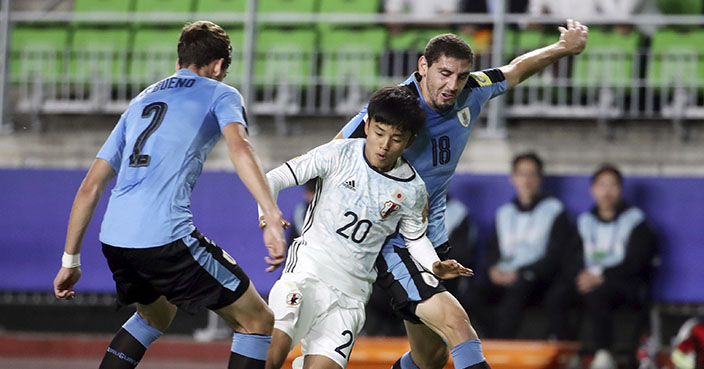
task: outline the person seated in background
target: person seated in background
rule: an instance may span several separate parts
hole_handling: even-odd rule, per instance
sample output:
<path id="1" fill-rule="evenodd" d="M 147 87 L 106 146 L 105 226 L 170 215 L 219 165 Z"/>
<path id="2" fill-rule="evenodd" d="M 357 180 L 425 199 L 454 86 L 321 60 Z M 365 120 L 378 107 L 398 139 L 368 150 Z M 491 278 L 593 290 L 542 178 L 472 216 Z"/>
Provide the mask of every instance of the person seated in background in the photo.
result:
<path id="1" fill-rule="evenodd" d="M 524 307 L 538 296 L 544 295 L 546 300 L 552 298 L 551 288 L 558 275 L 565 250 L 569 249 L 568 244 L 574 240 L 574 231 L 561 200 L 541 193 L 541 184 L 543 176 L 543 161 L 534 153 L 523 153 L 513 159 L 510 180 L 516 191 L 516 197 L 510 202 L 500 207 L 496 212 L 495 231 L 489 242 L 484 265 L 489 274 L 482 282 L 478 281 L 473 287 L 475 291 L 469 300 L 480 333 L 497 338 L 514 338 L 520 323 Z M 555 331 L 554 322 L 549 320 L 549 333 Z"/>
<path id="2" fill-rule="evenodd" d="M 453 197 L 448 195 L 445 214 L 445 226 L 448 232 L 450 244 L 453 246 L 448 254 L 449 258 L 456 260 L 463 265 L 471 269 L 476 266 L 477 258 L 477 250 L 478 228 L 476 224 L 471 220 L 469 208 L 461 201 Z M 465 300 L 471 298 L 470 283 L 471 279 L 463 278 L 457 278 L 442 281 L 448 291 L 455 296 L 463 307 L 467 310 L 468 304 Z"/>
<path id="3" fill-rule="evenodd" d="M 431 19 L 433 18 L 438 19 L 438 24 L 422 24 L 423 27 L 446 27 L 449 25 L 442 20 L 447 16 L 456 14 L 459 9 L 459 0 L 428 1 L 426 0 L 386 0 L 384 3 L 384 13 L 390 16 L 405 14 L 412 16 L 420 20 Z M 419 25 L 395 23 L 389 24 L 389 30 L 392 35 L 398 34 L 404 31 L 408 26 L 416 28 Z"/>
<path id="4" fill-rule="evenodd" d="M 647 310 L 653 271 L 653 263 L 657 254 L 656 237 L 647 222 L 644 213 L 639 208 L 626 204 L 622 198 L 623 180 L 621 172 L 613 165 L 606 164 L 597 169 L 591 180 L 591 193 L 596 205 L 589 211 L 579 215 L 577 222 L 579 236 L 574 260 L 572 292 L 576 291 L 579 303 L 584 310 L 583 323 L 593 331 L 582 343 L 583 348 L 597 350 L 589 369 L 616 369 L 616 364 L 613 355 L 612 339 L 613 331 L 612 313 L 614 308 L 621 305 L 630 306 L 641 311 Z M 554 309 L 552 314 L 565 322 L 568 303 L 563 306 L 562 312 Z M 555 301 L 570 301 L 563 299 L 556 299 Z"/>
<path id="5" fill-rule="evenodd" d="M 287 239 L 287 244 L 291 245 L 294 240 L 301 235 L 307 210 L 314 196 L 317 181 L 316 177 L 308 181 L 303 184 L 303 192 L 302 196 L 303 200 L 295 206 L 291 219 L 291 225 L 288 230 Z"/>

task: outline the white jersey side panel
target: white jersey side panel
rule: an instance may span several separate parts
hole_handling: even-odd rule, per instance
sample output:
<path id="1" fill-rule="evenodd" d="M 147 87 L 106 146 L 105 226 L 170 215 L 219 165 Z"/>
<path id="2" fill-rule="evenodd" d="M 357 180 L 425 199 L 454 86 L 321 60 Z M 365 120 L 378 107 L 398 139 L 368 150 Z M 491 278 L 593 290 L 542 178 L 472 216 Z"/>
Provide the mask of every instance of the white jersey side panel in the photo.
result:
<path id="1" fill-rule="evenodd" d="M 332 141 L 286 163 L 300 184 L 312 178 L 319 177 L 315 195 L 305 219 L 302 235 L 291 244 L 284 273 L 308 273 L 334 288 L 350 296 L 366 302 L 371 292 L 371 285 L 376 278 L 375 261 L 386 238 L 399 230 L 406 239 L 417 239 L 424 235 L 427 225 L 424 212 L 427 202 L 427 195 L 423 181 L 406 162 L 383 174 L 371 167 L 364 156 L 365 139 L 333 140 Z"/>

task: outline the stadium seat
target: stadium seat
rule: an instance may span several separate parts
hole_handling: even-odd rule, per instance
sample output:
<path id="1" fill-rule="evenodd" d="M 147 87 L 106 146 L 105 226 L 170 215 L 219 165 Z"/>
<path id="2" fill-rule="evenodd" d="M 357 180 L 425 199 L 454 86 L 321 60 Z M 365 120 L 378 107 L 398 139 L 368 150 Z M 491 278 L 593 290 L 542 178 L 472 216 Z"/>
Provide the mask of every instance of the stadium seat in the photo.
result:
<path id="1" fill-rule="evenodd" d="M 589 34 L 589 42 L 586 49 L 579 57 L 575 58 L 572 76 L 573 81 L 576 86 L 589 86 L 593 87 L 606 85 L 615 87 L 626 88 L 632 85 L 635 78 L 633 64 L 637 61 L 638 49 L 642 36 L 635 30 L 626 35 L 615 32 L 609 32 L 597 29 L 592 29 Z"/>
<path id="2" fill-rule="evenodd" d="M 56 80 L 61 76 L 63 69 L 63 58 L 67 49 L 68 35 L 68 28 L 56 26 L 44 27 L 16 26 L 12 31 L 11 42 L 11 67 L 10 74 L 12 81 L 16 82 L 39 76 L 46 80 Z"/>
<path id="3" fill-rule="evenodd" d="M 193 11 L 193 5 L 192 0 L 136 0 L 135 12 L 164 12 L 187 13 Z"/>
<path id="4" fill-rule="evenodd" d="M 232 51 L 232 62 L 228 70 L 228 74 L 224 82 L 236 87 L 239 87 L 242 81 L 244 68 L 243 59 L 244 37 L 244 32 L 242 28 L 236 27 L 224 29 L 228 33 L 233 50 Z"/>
<path id="5" fill-rule="evenodd" d="M 431 38 L 437 35 L 445 33 L 452 33 L 452 30 L 448 28 L 419 28 L 415 29 L 408 29 L 399 34 L 393 35 L 389 35 L 389 48 L 394 51 L 413 51 L 422 53 L 426 45 Z"/>
<path id="6" fill-rule="evenodd" d="M 656 3 L 658 8 L 662 13 L 667 14 L 684 14 L 701 15 L 703 10 L 703 4 L 701 0 L 657 0 Z"/>
<path id="7" fill-rule="evenodd" d="M 140 29 L 136 30 L 134 39 L 129 71 L 130 82 L 140 84 L 146 84 L 151 83 L 170 75 L 175 71 L 175 65 L 177 57 L 177 44 L 181 29 L 179 28 L 168 28 L 164 29 Z"/>
<path id="8" fill-rule="evenodd" d="M 69 77 L 76 82 L 87 82 L 95 78 L 116 83 L 124 79 L 127 72 L 127 58 L 129 47 L 130 30 L 123 28 L 86 28 L 80 27 L 74 30 L 69 70 Z"/>
<path id="9" fill-rule="evenodd" d="M 299 86 L 307 85 L 314 66 L 316 41 L 316 32 L 311 29 L 264 29 L 259 32 L 257 48 L 256 68 L 256 85 L 268 84 L 266 85 L 283 83 L 288 85 Z"/>
<path id="10" fill-rule="evenodd" d="M 678 84 L 686 86 L 701 86 L 704 79 L 704 63 L 702 59 L 704 55 L 704 31 L 681 32 L 668 29 L 658 31 L 653 35 L 650 49 L 651 53 L 647 69 L 647 77 L 648 85 L 655 88 L 672 87 Z"/>
<path id="11" fill-rule="evenodd" d="M 196 0 L 195 7 L 196 14 L 195 19 L 209 19 L 208 14 L 219 14 L 225 12 L 246 13 L 246 8 L 247 0 Z M 230 27 L 236 24 L 240 24 L 243 22 L 233 21 L 217 21 L 218 24 L 223 27 Z"/>
<path id="12" fill-rule="evenodd" d="M 380 0 L 324 0 L 320 2 L 320 6 L 319 13 L 343 13 L 366 14 L 374 14 L 380 11 Z"/>
<path id="13" fill-rule="evenodd" d="M 312 13 L 316 12 L 316 0 L 259 0 L 257 11 L 263 13 L 286 13 L 290 12 L 297 13 Z"/>
<path id="14" fill-rule="evenodd" d="M 322 56 L 322 78 L 325 83 L 336 85 L 344 85 L 353 83 L 365 86 L 375 86 L 379 84 L 379 65 L 378 60 L 380 55 L 385 48 L 387 37 L 386 29 L 377 27 L 359 29 L 335 28 L 322 34 L 320 45 Z"/>
<path id="15" fill-rule="evenodd" d="M 134 2 L 136 0 L 74 0 L 74 12 L 129 12 L 133 10 Z"/>

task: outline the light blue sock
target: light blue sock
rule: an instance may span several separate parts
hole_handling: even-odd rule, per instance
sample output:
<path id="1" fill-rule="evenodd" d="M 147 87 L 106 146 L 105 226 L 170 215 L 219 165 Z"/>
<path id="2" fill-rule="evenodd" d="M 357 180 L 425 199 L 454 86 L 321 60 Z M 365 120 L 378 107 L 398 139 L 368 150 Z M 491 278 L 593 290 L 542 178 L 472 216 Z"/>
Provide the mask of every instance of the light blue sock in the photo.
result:
<path id="1" fill-rule="evenodd" d="M 136 313 L 123 324 L 122 328 L 128 332 L 146 348 L 153 342 L 161 336 L 162 332 L 151 326 L 137 313 Z"/>
<path id="2" fill-rule="evenodd" d="M 451 349 L 451 353 L 454 363 L 455 369 L 464 369 L 476 364 L 480 363 L 486 360 L 483 355 L 480 340 L 478 339 L 471 339 L 457 345 Z"/>
<path id="3" fill-rule="evenodd" d="M 271 336 L 258 335 L 254 334 L 244 334 L 236 332 L 233 335 L 231 351 L 242 356 L 262 361 L 266 360 L 268 350 L 271 343 Z"/>
<path id="4" fill-rule="evenodd" d="M 412 359 L 410 351 L 404 354 L 399 361 L 401 369 L 419 369 L 419 368 Z"/>

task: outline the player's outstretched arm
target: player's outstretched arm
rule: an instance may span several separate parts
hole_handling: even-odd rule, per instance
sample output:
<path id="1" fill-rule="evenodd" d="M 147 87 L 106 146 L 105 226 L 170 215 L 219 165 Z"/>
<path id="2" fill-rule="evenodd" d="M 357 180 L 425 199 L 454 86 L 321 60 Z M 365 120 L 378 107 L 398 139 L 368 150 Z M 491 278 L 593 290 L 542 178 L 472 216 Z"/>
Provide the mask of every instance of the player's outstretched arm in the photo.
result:
<path id="1" fill-rule="evenodd" d="M 54 280 L 54 290 L 56 298 L 65 299 L 71 299 L 75 296 L 74 286 L 80 278 L 82 273 L 80 266 L 80 254 L 82 242 L 87 228 L 91 220 L 97 205 L 107 185 L 115 174 L 111 165 L 103 159 L 96 159 L 92 165 L 78 190 L 73 203 L 68 226 L 62 265 Z"/>
<path id="2" fill-rule="evenodd" d="M 424 235 L 416 240 L 405 239 L 407 247 L 411 256 L 423 266 L 427 270 L 431 271 L 441 279 L 450 279 L 462 276 L 473 276 L 473 271 L 463 266 L 454 259 L 441 261 L 427 236 Z"/>
<path id="3" fill-rule="evenodd" d="M 433 265 L 433 273 L 442 279 L 451 279 L 456 278 L 461 276 L 470 277 L 474 275 L 473 270 L 467 268 L 461 265 L 460 263 L 453 259 L 449 259 L 442 261 L 436 261 Z"/>
<path id="4" fill-rule="evenodd" d="M 264 230 L 263 239 L 269 254 L 267 262 L 272 265 L 278 265 L 284 260 L 285 243 L 282 214 L 270 192 L 269 186 L 260 163 L 252 146 L 249 142 L 247 133 L 244 126 L 238 123 L 232 123 L 226 125 L 222 130 L 226 140 L 230 157 L 240 178 L 253 196 L 261 208 L 268 223 Z"/>
<path id="5" fill-rule="evenodd" d="M 559 27 L 560 37 L 558 41 L 551 45 L 538 49 L 532 51 L 517 57 L 507 65 L 499 68 L 503 73 L 506 79 L 507 88 L 512 88 L 524 80 L 565 56 L 576 55 L 582 52 L 586 45 L 588 33 L 588 27 L 577 21 L 570 19 L 566 19 L 566 27 Z"/>

